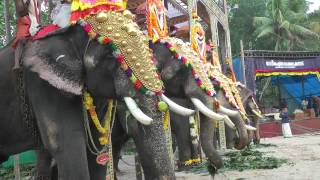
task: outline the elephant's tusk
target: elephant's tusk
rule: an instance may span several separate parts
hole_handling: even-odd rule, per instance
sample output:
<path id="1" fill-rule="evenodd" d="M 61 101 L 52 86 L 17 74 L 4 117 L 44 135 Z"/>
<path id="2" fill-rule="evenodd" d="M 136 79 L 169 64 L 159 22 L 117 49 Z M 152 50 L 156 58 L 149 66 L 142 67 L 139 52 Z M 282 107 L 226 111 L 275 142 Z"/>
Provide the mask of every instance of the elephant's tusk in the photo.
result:
<path id="1" fill-rule="evenodd" d="M 162 100 L 166 102 L 168 105 L 170 110 L 171 110 L 177 114 L 184 116 L 190 116 L 194 114 L 195 112 L 194 110 L 190 109 L 184 107 L 179 105 L 171 100 L 163 94 L 162 93 L 162 97 L 161 95 Z"/>
<path id="2" fill-rule="evenodd" d="M 134 117 L 135 118 L 141 123 L 145 125 L 150 125 L 152 122 L 153 121 L 152 118 L 151 118 L 142 112 L 140 108 L 139 108 L 134 100 L 130 97 L 124 97 L 124 100 L 130 112 Z"/>
<path id="3" fill-rule="evenodd" d="M 226 115 L 231 116 L 233 117 L 238 115 L 239 113 L 240 112 L 236 111 L 226 108 L 221 105 L 220 104 L 218 110 L 217 108 L 218 112 L 219 112 Z"/>
<path id="4" fill-rule="evenodd" d="M 230 128 L 235 129 L 236 129 L 235 125 L 230 119 L 227 115 L 224 115 L 224 120 L 227 126 L 228 125 Z"/>
<path id="5" fill-rule="evenodd" d="M 214 120 L 220 120 L 224 119 L 224 116 L 223 116 L 219 114 L 214 112 L 204 105 L 199 99 L 195 98 L 191 98 L 192 103 L 196 106 L 195 107 L 199 109 L 199 111 L 208 117 Z"/>
<path id="6" fill-rule="evenodd" d="M 257 129 L 256 128 L 249 125 L 245 125 L 246 129 L 252 131 L 256 131 Z"/>
<path id="7" fill-rule="evenodd" d="M 260 114 L 260 113 L 255 110 L 252 109 L 252 111 L 257 117 L 262 118 L 264 117 Z"/>

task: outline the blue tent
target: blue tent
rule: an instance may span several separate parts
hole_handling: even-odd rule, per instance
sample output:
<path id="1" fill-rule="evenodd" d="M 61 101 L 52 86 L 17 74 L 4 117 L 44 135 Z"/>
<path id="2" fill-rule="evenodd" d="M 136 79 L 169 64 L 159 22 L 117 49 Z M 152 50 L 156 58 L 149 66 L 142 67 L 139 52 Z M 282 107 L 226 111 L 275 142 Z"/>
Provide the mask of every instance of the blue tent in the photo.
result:
<path id="1" fill-rule="evenodd" d="M 308 75 L 304 76 L 276 76 L 272 77 L 272 83 L 275 84 L 279 84 L 281 88 L 281 96 L 287 103 L 289 107 L 288 107 L 290 112 L 294 111 L 294 109 L 300 108 L 301 102 L 304 98 L 310 99 L 310 97 L 314 95 L 316 96 L 320 96 L 320 82 L 316 75 Z"/>
<path id="2" fill-rule="evenodd" d="M 243 77 L 242 66 L 240 58 L 236 57 L 237 58 L 233 58 L 232 64 L 233 66 L 233 70 L 235 74 L 236 78 L 236 80 L 242 82 L 240 83 L 244 83 Z"/>

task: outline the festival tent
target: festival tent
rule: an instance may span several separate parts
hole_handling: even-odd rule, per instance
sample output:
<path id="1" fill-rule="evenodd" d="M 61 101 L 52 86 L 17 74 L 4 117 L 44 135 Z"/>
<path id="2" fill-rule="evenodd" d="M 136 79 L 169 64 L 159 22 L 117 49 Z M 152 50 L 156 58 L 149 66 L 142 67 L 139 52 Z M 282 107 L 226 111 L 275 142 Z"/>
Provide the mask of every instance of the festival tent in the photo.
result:
<path id="1" fill-rule="evenodd" d="M 245 78 L 247 87 L 254 91 L 256 90 L 256 82 L 263 78 L 270 77 L 270 84 L 277 84 L 281 90 L 280 93 L 281 99 L 286 101 L 290 105 L 291 113 L 295 108 L 300 107 L 301 101 L 304 97 L 309 97 L 313 95 L 320 96 L 320 53 L 302 52 L 285 52 L 263 51 L 245 51 L 244 61 L 245 67 Z M 233 60 L 233 68 L 238 81 L 244 82 L 242 71 L 242 64 L 238 57 Z"/>

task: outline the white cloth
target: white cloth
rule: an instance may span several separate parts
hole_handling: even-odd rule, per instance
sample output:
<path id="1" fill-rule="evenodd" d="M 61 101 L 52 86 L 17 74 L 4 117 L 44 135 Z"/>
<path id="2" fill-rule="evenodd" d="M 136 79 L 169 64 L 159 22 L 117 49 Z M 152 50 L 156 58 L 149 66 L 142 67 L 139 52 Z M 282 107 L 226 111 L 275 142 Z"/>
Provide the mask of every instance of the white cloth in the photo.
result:
<path id="1" fill-rule="evenodd" d="M 283 135 L 285 138 L 292 137 L 292 135 L 291 128 L 289 123 L 282 123 L 282 131 Z"/>
<path id="2" fill-rule="evenodd" d="M 41 2 L 38 0 L 30 0 L 29 6 L 28 7 L 29 17 L 31 21 L 31 25 L 29 29 L 29 33 L 33 36 L 39 31 L 40 27 L 40 9 L 39 9 Z"/>
<path id="3" fill-rule="evenodd" d="M 52 10 L 51 19 L 52 17 L 53 24 L 57 25 L 62 28 L 69 26 L 70 19 L 71 13 L 71 4 L 57 4 L 53 11 Z"/>

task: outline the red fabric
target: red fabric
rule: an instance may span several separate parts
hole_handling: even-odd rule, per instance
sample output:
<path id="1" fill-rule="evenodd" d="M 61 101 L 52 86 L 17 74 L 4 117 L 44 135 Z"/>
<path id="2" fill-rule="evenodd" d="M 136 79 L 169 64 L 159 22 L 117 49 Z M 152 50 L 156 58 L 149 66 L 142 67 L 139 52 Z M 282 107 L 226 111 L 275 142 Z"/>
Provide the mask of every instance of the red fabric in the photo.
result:
<path id="1" fill-rule="evenodd" d="M 313 131 L 319 131 L 320 127 L 320 119 L 318 118 L 312 118 L 310 119 L 300 120 L 296 120 L 290 121 L 290 124 L 292 132 L 294 135 L 298 134 L 309 133 L 308 131 L 303 129 L 304 128 L 308 129 L 308 128 Z M 282 131 L 281 122 L 275 121 L 272 122 L 262 123 L 259 125 L 260 131 L 260 137 L 263 138 L 268 138 L 272 137 L 281 136 L 282 135 Z M 298 128 L 301 127 L 303 128 Z"/>
<path id="2" fill-rule="evenodd" d="M 60 29 L 60 27 L 56 25 L 52 25 L 54 24 L 43 27 L 38 31 L 36 35 L 32 37 L 32 40 L 36 40 L 40 39 L 44 37 L 49 33 L 53 32 L 59 29 Z"/>
<path id="3" fill-rule="evenodd" d="M 24 16 L 20 17 L 17 21 L 17 28 L 16 37 L 12 45 L 13 48 L 15 49 L 17 45 L 17 43 L 22 39 L 26 39 L 24 38 L 30 37 L 29 29 L 31 25 L 31 21 L 29 17 L 30 16 Z"/>

